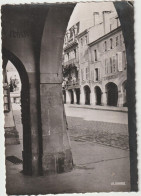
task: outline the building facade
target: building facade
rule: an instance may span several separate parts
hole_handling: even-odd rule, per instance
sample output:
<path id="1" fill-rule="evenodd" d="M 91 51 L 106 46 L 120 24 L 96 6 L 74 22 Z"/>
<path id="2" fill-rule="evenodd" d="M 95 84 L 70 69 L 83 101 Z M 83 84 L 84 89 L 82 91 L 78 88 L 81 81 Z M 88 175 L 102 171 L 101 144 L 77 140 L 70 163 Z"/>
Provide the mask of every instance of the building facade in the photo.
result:
<path id="1" fill-rule="evenodd" d="M 64 56 L 63 67 L 64 73 L 63 91 L 64 99 L 64 103 L 79 104 L 93 105 L 116 106 L 120 107 L 127 106 L 126 94 L 127 68 L 126 54 L 124 41 L 122 32 L 119 20 L 116 13 L 113 13 L 109 11 L 105 11 L 101 13 L 94 12 L 94 25 L 88 29 L 87 29 L 82 32 L 76 31 L 78 32 L 72 35 L 69 39 L 65 40 L 63 58 Z M 75 27 L 75 24 L 69 31 Z M 71 38 L 73 41 L 69 41 Z"/>

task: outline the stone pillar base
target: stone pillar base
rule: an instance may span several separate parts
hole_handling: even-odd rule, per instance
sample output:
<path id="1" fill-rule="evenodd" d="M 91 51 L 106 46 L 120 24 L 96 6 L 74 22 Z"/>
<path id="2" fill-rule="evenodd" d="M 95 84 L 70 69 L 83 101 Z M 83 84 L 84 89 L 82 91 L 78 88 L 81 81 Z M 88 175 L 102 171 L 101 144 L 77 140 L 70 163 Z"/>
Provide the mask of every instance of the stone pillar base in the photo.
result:
<path id="1" fill-rule="evenodd" d="M 66 149 L 65 151 L 61 152 L 54 153 L 50 153 L 44 154 L 42 158 L 43 170 L 43 175 L 48 175 L 52 174 L 68 172 L 72 170 L 73 168 L 73 163 L 72 154 L 70 149 Z"/>
<path id="2" fill-rule="evenodd" d="M 7 145 L 20 144 L 19 136 L 18 131 L 17 131 L 15 126 L 13 127 L 5 127 L 5 145 Z"/>

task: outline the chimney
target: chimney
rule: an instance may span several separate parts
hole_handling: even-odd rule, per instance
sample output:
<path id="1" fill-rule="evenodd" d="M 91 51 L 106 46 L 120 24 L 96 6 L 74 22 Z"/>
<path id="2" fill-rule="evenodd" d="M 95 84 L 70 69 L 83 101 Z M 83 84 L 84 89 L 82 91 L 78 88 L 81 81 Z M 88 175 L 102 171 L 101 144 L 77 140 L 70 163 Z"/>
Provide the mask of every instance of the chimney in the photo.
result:
<path id="1" fill-rule="evenodd" d="M 94 27 L 97 23 L 98 24 L 97 20 L 98 22 L 97 18 L 99 17 L 99 12 L 95 12 L 93 13 L 94 19 Z"/>
<path id="2" fill-rule="evenodd" d="M 106 14 L 110 14 L 112 12 L 110 11 L 104 11 L 102 12 L 103 16 L 103 21 L 104 31 L 104 35 L 106 32 L 106 20 L 105 16 Z"/>

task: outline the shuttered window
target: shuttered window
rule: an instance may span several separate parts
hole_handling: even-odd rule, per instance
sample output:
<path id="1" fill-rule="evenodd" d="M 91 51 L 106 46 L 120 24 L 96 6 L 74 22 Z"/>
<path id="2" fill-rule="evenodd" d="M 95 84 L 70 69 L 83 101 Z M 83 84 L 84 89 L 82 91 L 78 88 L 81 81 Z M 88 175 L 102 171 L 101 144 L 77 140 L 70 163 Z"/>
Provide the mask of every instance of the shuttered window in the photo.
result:
<path id="1" fill-rule="evenodd" d="M 117 54 L 118 60 L 117 58 L 118 67 L 118 71 L 123 71 L 122 60 L 122 52 L 118 52 Z"/>
<path id="2" fill-rule="evenodd" d="M 116 58 L 117 57 L 113 56 L 113 73 L 117 72 L 116 71 Z"/>

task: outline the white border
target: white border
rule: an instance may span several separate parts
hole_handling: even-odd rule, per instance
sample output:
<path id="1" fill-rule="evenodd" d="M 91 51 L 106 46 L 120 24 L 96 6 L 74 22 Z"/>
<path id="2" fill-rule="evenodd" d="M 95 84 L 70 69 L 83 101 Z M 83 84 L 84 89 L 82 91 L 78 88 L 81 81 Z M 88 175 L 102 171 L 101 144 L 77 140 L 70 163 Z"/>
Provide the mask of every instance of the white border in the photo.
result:
<path id="1" fill-rule="evenodd" d="M 86 195 L 89 196 L 96 195 L 100 196 L 103 195 L 109 195 L 113 196 L 118 195 L 129 195 L 136 196 L 141 195 L 141 144 L 141 133 L 140 135 L 141 129 L 141 0 L 135 0 L 135 50 L 136 70 L 136 98 L 137 102 L 136 106 L 137 118 L 137 129 L 138 139 L 137 137 L 138 145 L 138 164 L 139 184 L 139 192 L 135 193 L 136 192 L 122 193 L 113 192 L 109 193 L 87 193 L 82 195 Z M 5 183 L 5 160 L 4 137 L 4 133 L 3 129 L 4 125 L 3 108 L 2 91 L 2 85 L 0 85 L 0 195 L 4 196 L 5 194 L 6 196 Z M 75 1 L 69 0 L 47 0 L 49 1 L 41 0 L 13 0 L 1 0 L 0 5 L 7 4 L 11 4 L 40 3 L 46 3 L 67 2 L 86 2 L 85 0 L 80 0 L 82 1 L 76 0 Z M 2 66 L 1 67 L 0 65 L 0 84 L 2 84 Z M 64 196 L 67 195 L 72 195 L 70 194 L 63 194 Z M 79 195 L 74 193 L 74 196 Z M 87 0 L 87 2 L 88 2 L 92 0 Z M 1 65 L 3 65 L 2 64 L 2 60 L 1 61 Z M 0 30 L 0 34 L 1 36 L 1 32 Z M 1 60 L 2 56 L 0 56 Z M 58 196 L 62 195 L 58 194 Z M 98 0 L 101 1 L 103 0 Z M 112 0 L 107 0 L 110 1 Z M 1 12 L 0 15 L 1 17 Z M 81 195 L 83 194 L 78 194 Z"/>

